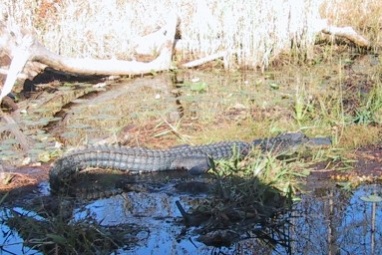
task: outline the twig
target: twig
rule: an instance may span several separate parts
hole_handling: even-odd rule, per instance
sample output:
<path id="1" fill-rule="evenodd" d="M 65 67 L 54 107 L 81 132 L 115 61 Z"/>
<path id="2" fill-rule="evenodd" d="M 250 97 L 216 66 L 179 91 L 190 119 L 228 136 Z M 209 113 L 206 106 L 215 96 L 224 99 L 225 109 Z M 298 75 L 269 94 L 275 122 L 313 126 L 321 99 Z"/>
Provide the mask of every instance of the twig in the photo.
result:
<path id="1" fill-rule="evenodd" d="M 6 69 L 2 68 L 0 68 L 0 74 L 7 75 L 8 75 L 10 71 Z M 27 79 L 28 77 L 28 76 L 22 73 L 21 73 L 17 75 L 17 79 Z"/>
<path id="2" fill-rule="evenodd" d="M 176 201 L 175 203 L 182 216 L 184 220 L 186 225 L 188 225 L 190 221 L 190 215 L 186 212 L 182 206 L 179 201 Z"/>
<path id="3" fill-rule="evenodd" d="M 206 57 L 191 61 L 182 65 L 182 67 L 187 68 L 191 68 L 199 66 L 211 61 L 222 58 L 223 60 L 226 58 L 227 54 L 227 52 L 221 52 L 217 53 L 207 56 Z"/>
<path id="4" fill-rule="evenodd" d="M 34 40 L 31 36 L 25 36 L 22 40 L 21 45 L 15 49 L 12 53 L 13 57 L 6 80 L 3 87 L 2 86 L 0 97 L 0 101 L 11 92 L 20 72 L 22 72 L 25 65 L 31 56 L 30 49 L 32 45 Z"/>
<path id="5" fill-rule="evenodd" d="M 0 109 L 0 117 L 8 124 L 9 128 L 7 128 L 16 138 L 18 141 L 23 151 L 26 152 L 28 151 L 30 146 L 29 145 L 27 138 L 22 132 L 19 126 L 12 117 L 5 113 Z"/>

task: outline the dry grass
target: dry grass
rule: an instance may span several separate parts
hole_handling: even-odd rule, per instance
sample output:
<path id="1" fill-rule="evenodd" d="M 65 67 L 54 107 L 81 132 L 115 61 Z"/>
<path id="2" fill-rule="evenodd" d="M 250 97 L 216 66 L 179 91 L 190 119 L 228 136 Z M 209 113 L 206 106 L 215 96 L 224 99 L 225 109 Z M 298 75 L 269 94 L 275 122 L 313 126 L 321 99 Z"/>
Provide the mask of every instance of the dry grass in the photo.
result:
<path id="1" fill-rule="evenodd" d="M 341 139 L 341 143 L 340 146 L 344 148 L 357 148 L 369 145 L 370 144 L 380 143 L 381 139 L 381 131 L 380 127 L 376 126 L 370 126 L 354 125 L 350 125 L 352 126 L 347 126 L 347 128 L 345 129 Z"/>
<path id="2" fill-rule="evenodd" d="M 175 11 L 181 19 L 180 29 L 187 48 L 180 59 L 192 59 L 223 50 L 228 52 L 228 67 L 264 68 L 281 52 L 293 50 L 299 52 L 298 56 L 311 57 L 312 47 L 316 39 L 318 19 L 327 17 L 332 25 L 350 25 L 371 40 L 376 45 L 380 45 L 381 6 L 377 0 L 360 1 L 332 0 L 288 0 L 271 2 L 262 0 L 252 2 L 227 0 L 223 1 L 211 0 L 207 1 L 167 0 L 152 2 L 142 1 L 104 1 L 42 0 L 36 1 L 26 0 L 18 1 L 16 5 L 13 0 L 5 0 L 0 10 L 23 28 L 34 30 L 42 42 L 51 50 L 62 55 L 78 57 L 92 57 L 104 59 L 116 58 L 127 59 L 131 57 L 134 51 L 138 37 L 152 32 L 165 24 L 169 11 Z"/>
<path id="3" fill-rule="evenodd" d="M 84 0 L 80 1 L 64 0 L 49 1 L 45 0 L 36 1 L 24 0 L 15 4 L 10 0 L 5 0 L 3 7 L 8 14 L 17 23 L 28 29 L 34 29 L 42 42 L 52 51 L 68 56 L 106 58 L 128 58 L 134 50 L 134 39 L 138 37 L 154 31 L 164 23 L 169 11 L 173 10 L 178 14 L 181 20 L 180 28 L 182 32 L 182 38 L 187 41 L 186 58 L 192 58 L 203 55 L 214 53 L 220 49 L 230 53 L 230 66 L 235 68 L 237 64 L 242 67 L 266 67 L 273 56 L 290 47 L 292 41 L 303 50 L 309 47 L 313 44 L 316 32 L 316 20 L 319 16 L 318 12 L 319 0 L 299 1 L 278 1 L 271 4 L 267 1 L 256 1 L 252 3 L 245 1 L 185 1 L 165 0 L 153 2 L 141 1 L 96 1 Z M 234 57 L 234 52 L 239 53 Z"/>

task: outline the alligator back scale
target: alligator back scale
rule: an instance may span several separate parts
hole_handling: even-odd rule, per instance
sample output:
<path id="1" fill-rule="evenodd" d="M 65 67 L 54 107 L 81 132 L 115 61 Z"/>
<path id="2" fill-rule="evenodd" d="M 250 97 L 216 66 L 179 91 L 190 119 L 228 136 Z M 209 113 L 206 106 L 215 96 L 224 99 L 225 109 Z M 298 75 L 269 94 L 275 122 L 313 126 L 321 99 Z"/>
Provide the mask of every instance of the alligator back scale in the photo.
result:
<path id="1" fill-rule="evenodd" d="M 263 151 L 276 150 L 284 150 L 297 147 L 304 144 L 319 145 L 330 145 L 332 141 L 328 138 L 309 138 L 301 133 L 286 133 L 273 138 L 259 139 L 255 140 L 251 143 L 239 141 L 229 141 L 197 146 L 190 146 L 186 145 L 162 150 L 158 150 L 135 147 L 109 146 L 111 145 L 95 146 L 89 146 L 73 152 L 57 160 L 54 164 L 50 171 L 49 180 L 52 193 L 58 193 L 61 188 L 78 172 L 89 167 L 93 167 L 119 170 L 133 173 L 143 173 L 173 170 L 184 170 L 188 171 L 192 174 L 201 174 L 207 172 L 211 167 L 211 160 L 229 159 L 236 155 L 242 158 L 246 156 L 251 151 L 254 146 L 260 147 Z"/>
<path id="2" fill-rule="evenodd" d="M 56 193 L 64 183 L 71 179 L 76 173 L 89 167 L 93 167 L 120 170 L 132 173 L 142 173 L 172 170 L 184 170 L 188 171 L 192 174 L 201 174 L 207 171 L 211 168 L 211 159 L 216 160 L 232 158 L 236 153 L 241 156 L 247 155 L 252 146 L 248 143 L 237 141 L 231 142 L 222 142 L 213 144 L 197 146 L 184 146 L 176 147 L 165 150 L 158 150 L 135 147 L 133 148 L 117 146 L 89 146 L 69 154 L 57 160 L 54 164 L 50 171 L 49 179 L 52 192 Z"/>

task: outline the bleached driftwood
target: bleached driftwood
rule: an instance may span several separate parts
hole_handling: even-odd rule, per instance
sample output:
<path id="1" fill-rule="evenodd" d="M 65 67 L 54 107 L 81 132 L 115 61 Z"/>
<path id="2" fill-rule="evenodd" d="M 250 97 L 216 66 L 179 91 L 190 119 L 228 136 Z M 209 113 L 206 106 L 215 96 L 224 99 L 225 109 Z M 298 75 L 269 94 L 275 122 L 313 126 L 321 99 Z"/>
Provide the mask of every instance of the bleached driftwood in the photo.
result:
<path id="1" fill-rule="evenodd" d="M 167 25 L 161 29 L 166 31 L 165 36 L 166 40 L 162 44 L 158 57 L 152 61 L 147 63 L 145 62 L 117 60 L 113 59 L 109 60 L 85 59 L 73 58 L 65 57 L 52 52 L 47 49 L 33 37 L 29 36 L 22 37 L 21 42 L 13 42 L 16 41 L 5 37 L 11 37 L 11 33 L 8 34 L 3 32 L 0 41 L 0 49 L 7 51 L 12 58 L 11 64 L 6 81 L 3 87 L 0 99 L 10 92 L 10 90 L 27 61 L 36 61 L 50 67 L 55 70 L 78 75 L 134 75 L 150 73 L 154 71 L 162 71 L 170 69 L 171 65 L 171 60 L 176 28 L 178 19 L 176 15 L 170 15 Z"/>
<path id="2" fill-rule="evenodd" d="M 6 80 L 1 90 L 0 98 L 0 102 L 1 102 L 3 98 L 11 92 L 15 82 L 16 81 L 19 74 L 23 69 L 28 60 L 30 59 L 32 55 L 31 50 L 31 46 L 33 45 L 33 41 L 34 39 L 30 36 L 29 35 L 24 37 L 20 45 L 19 46 L 14 48 L 12 52 L 13 57 L 12 60 Z"/>
<path id="3" fill-rule="evenodd" d="M 352 27 L 344 27 L 326 26 L 322 31 L 323 33 L 332 35 L 336 37 L 342 37 L 347 39 L 357 45 L 361 47 L 366 47 L 370 46 L 370 42 L 365 38 L 357 33 Z"/>
<path id="4" fill-rule="evenodd" d="M 28 78 L 28 76 L 26 74 L 22 73 L 18 75 L 17 74 L 17 79 L 22 79 L 24 80 Z M 8 75 L 9 71 L 9 70 L 2 68 L 0 68 L 0 74 L 4 75 Z"/>
<path id="5" fill-rule="evenodd" d="M 23 72 L 22 72 L 17 75 L 17 79 L 22 80 L 30 79 L 31 80 L 40 73 L 48 66 L 38 62 L 34 62 L 30 61 L 28 62 L 27 62 L 24 68 Z M 4 75 L 8 75 L 10 73 L 10 69 L 0 68 L 0 74 Z"/>
<path id="6" fill-rule="evenodd" d="M 315 28 L 317 32 L 318 33 L 322 32 L 323 33 L 332 35 L 334 37 L 340 37 L 345 38 L 355 44 L 361 47 L 368 47 L 370 46 L 370 42 L 364 37 L 356 32 L 353 28 L 348 26 L 346 27 L 340 27 L 334 26 L 329 24 L 327 19 L 320 19 L 316 21 L 316 25 Z"/>
<path id="7" fill-rule="evenodd" d="M 7 78 L 6 84 L 14 84 L 23 67 L 23 61 L 36 61 L 59 71 L 80 75 L 133 75 L 150 73 L 154 71 L 163 71 L 171 68 L 171 61 L 176 29 L 178 23 L 178 19 L 176 15 L 170 15 L 167 25 L 156 32 L 136 39 L 137 46 L 136 50 L 143 54 L 161 53 L 156 59 L 148 63 L 135 61 L 111 60 L 81 59 L 75 58 L 68 58 L 54 53 L 48 50 L 36 40 L 29 36 L 19 37 L 22 40 L 15 46 L 10 46 L 13 40 L 3 37 L 7 35 L 3 32 L 0 38 L 0 49 L 8 48 L 13 59 Z M 321 32 L 335 36 L 343 37 L 362 47 L 370 46 L 368 40 L 358 34 L 350 27 L 337 27 L 328 25 L 327 20 L 321 19 L 316 22 L 316 31 Z M 179 66 L 183 68 L 191 68 L 196 67 L 217 59 L 227 60 L 232 54 L 236 54 L 239 50 L 219 52 L 181 65 Z M 0 99 L 10 91 L 5 85 Z M 178 41 L 177 45 L 182 44 Z"/>

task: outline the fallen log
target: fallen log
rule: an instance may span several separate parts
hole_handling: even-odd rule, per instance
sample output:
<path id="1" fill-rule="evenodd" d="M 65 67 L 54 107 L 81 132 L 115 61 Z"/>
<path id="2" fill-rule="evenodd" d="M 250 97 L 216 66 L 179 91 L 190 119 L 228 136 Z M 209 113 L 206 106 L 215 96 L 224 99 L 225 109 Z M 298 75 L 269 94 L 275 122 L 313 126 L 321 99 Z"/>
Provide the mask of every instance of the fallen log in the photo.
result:
<path id="1" fill-rule="evenodd" d="M 177 16 L 174 14 L 169 17 L 167 25 L 160 30 L 165 32 L 165 39 L 157 58 L 150 62 L 127 61 L 114 59 L 108 60 L 88 59 L 84 59 L 65 57 L 52 52 L 46 48 L 34 38 L 29 35 L 25 36 L 17 36 L 22 38 L 21 42 L 12 37 L 11 33 L 7 34 L 4 28 L 2 30 L 2 35 L 0 39 L 0 50 L 6 51 L 12 58 L 11 65 L 8 72 L 7 77 L 0 96 L 0 100 L 10 92 L 18 76 L 28 61 L 35 61 L 50 67 L 55 70 L 78 75 L 136 75 L 162 71 L 167 70 L 171 68 L 172 53 L 174 44 L 176 28 L 178 20 Z"/>
<path id="2" fill-rule="evenodd" d="M 365 38 L 361 35 L 356 32 L 352 27 L 338 27 L 330 25 L 328 23 L 326 19 L 322 19 L 320 22 L 321 25 L 320 32 L 331 35 L 334 37 L 340 37 L 345 38 L 350 41 L 356 45 L 360 47 L 368 47 L 370 46 L 370 42 Z"/>

